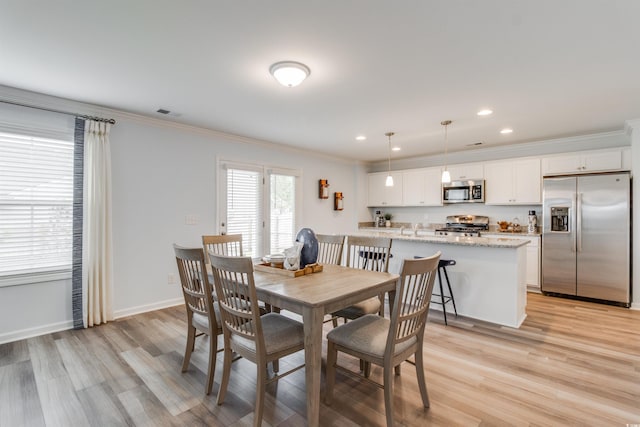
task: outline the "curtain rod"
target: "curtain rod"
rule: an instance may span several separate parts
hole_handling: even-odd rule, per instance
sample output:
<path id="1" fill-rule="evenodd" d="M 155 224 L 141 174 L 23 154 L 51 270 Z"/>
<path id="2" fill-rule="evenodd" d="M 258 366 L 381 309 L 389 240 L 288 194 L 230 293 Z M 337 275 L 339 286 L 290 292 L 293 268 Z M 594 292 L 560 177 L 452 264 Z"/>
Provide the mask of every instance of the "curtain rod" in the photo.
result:
<path id="1" fill-rule="evenodd" d="M 86 115 L 60 110 L 48 108 L 26 104 L 15 102 L 14 101 L 0 100 L 1 103 L 4 103 L 18 106 L 46 111 L 68 115 L 74 116 L 83 119 L 92 120 L 114 124 L 117 122 L 113 119 L 108 119 L 95 116 Z"/>

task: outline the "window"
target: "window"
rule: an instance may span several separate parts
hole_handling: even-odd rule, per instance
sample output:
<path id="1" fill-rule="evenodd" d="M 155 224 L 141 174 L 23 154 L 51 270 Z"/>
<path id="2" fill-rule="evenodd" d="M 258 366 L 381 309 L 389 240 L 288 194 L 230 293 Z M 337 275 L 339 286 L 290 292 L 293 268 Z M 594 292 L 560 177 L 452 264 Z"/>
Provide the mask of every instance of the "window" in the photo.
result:
<path id="1" fill-rule="evenodd" d="M 219 206 L 220 232 L 228 234 L 243 234 L 243 251 L 246 256 L 260 257 L 268 253 L 281 253 L 286 248 L 292 246 L 296 233 L 300 197 L 299 172 L 286 169 L 269 169 L 262 166 L 222 162 L 220 169 L 220 201 Z"/>
<path id="2" fill-rule="evenodd" d="M 49 273 L 71 269 L 72 237 L 73 167 L 73 141 L 56 139 L 20 134 L 0 132 L 0 279 L 6 279 L 16 275 Z"/>

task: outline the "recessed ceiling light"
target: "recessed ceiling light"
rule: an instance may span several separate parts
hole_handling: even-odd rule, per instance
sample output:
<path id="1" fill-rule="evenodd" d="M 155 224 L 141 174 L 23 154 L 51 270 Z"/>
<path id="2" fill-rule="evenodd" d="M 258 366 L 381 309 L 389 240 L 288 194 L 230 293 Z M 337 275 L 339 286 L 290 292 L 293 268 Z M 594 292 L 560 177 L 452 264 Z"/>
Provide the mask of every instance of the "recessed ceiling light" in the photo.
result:
<path id="1" fill-rule="evenodd" d="M 357 135 L 355 139 L 359 141 L 363 141 L 366 140 L 366 136 L 362 135 Z"/>
<path id="2" fill-rule="evenodd" d="M 392 150 L 393 151 L 400 151 L 401 149 L 402 148 L 395 146 L 397 147 L 393 147 Z"/>
<path id="3" fill-rule="evenodd" d="M 509 128 L 505 128 L 500 131 L 501 134 L 509 134 L 513 132 L 513 129 Z"/>
<path id="4" fill-rule="evenodd" d="M 295 87 L 304 81 L 310 74 L 310 69 L 305 65 L 301 63 L 292 61 L 281 61 L 273 64 L 268 71 L 275 77 L 278 82 L 284 86 L 291 87 Z"/>
<path id="5" fill-rule="evenodd" d="M 479 116 L 485 116 L 490 115 L 494 112 L 492 110 L 488 109 L 484 109 L 477 112 L 478 117 Z"/>

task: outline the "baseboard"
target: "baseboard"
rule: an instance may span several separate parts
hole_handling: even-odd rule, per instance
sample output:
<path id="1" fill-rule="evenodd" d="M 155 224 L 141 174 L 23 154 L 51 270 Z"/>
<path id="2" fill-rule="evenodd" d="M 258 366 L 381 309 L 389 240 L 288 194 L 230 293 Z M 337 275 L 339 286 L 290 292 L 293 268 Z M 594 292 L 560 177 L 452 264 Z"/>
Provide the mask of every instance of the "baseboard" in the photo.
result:
<path id="1" fill-rule="evenodd" d="M 31 328 L 0 334 L 0 344 L 17 341 L 42 335 L 52 333 L 68 330 L 73 328 L 73 321 L 70 320 Z"/>
<path id="2" fill-rule="evenodd" d="M 184 304 L 184 300 L 181 296 L 180 298 L 176 298 L 145 305 L 138 306 L 120 310 L 114 311 L 114 318 L 117 319 L 134 315 L 171 307 L 178 305 Z"/>
<path id="3" fill-rule="evenodd" d="M 66 321 L 15 331 L 8 332 L 0 335 L 0 344 L 22 340 L 46 334 L 58 332 L 66 330 L 73 329 L 73 320 Z M 125 309 L 114 312 L 114 319 L 120 318 L 174 306 L 184 304 L 183 298 L 177 298 Z"/>

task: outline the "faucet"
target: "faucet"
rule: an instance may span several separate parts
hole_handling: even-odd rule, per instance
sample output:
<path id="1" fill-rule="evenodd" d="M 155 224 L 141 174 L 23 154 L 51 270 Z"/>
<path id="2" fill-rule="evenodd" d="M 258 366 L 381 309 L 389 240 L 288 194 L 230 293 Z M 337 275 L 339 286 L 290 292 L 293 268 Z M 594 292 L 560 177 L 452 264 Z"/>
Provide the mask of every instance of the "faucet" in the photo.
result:
<path id="1" fill-rule="evenodd" d="M 413 232 L 414 236 L 417 236 L 418 232 L 419 227 L 420 229 L 420 225 L 419 223 L 415 223 L 413 226 Z"/>
<path id="2" fill-rule="evenodd" d="M 406 227 L 402 226 L 400 228 L 400 234 L 402 237 L 404 230 L 404 228 Z"/>

